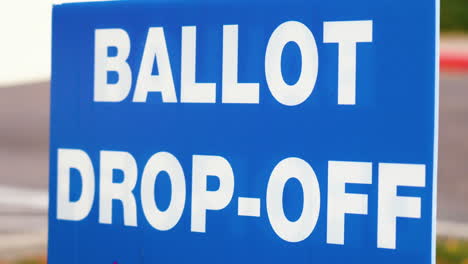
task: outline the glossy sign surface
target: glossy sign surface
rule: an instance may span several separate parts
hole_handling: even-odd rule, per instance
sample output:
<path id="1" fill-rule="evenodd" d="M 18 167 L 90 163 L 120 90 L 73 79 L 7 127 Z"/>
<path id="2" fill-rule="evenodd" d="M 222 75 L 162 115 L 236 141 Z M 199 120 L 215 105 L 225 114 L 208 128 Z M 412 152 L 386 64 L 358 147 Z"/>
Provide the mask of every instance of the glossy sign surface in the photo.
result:
<path id="1" fill-rule="evenodd" d="M 438 3 L 434 1 L 309 0 L 276 2 L 255 1 L 227 2 L 194 1 L 162 2 L 118 2 L 58 5 L 54 7 L 53 33 L 50 170 L 49 263 L 432 263 L 434 253 L 438 86 L 437 71 Z"/>

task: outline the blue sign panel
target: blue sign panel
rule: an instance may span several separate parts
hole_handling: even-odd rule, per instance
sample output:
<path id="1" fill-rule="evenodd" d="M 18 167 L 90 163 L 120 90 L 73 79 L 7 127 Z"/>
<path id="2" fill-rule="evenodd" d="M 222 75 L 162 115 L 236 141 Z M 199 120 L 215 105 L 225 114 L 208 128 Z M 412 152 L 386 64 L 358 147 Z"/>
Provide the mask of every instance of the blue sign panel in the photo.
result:
<path id="1" fill-rule="evenodd" d="M 56 5 L 53 14 L 53 36 L 50 169 L 49 264 L 73 263 L 359 263 L 434 263 L 438 79 L 438 2 L 434 0 L 395 1 L 347 0 L 209 2 L 200 0 L 188 2 L 120 2 Z"/>

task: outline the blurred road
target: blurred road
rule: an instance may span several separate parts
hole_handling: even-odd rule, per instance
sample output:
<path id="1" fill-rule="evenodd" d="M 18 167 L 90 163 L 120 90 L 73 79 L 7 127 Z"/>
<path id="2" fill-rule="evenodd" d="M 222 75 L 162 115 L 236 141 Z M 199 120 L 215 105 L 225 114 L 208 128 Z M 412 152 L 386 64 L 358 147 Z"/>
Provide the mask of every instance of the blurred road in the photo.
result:
<path id="1" fill-rule="evenodd" d="M 13 241 L 29 241 L 32 247 L 44 247 L 46 241 L 47 219 L 48 159 L 49 99 L 49 83 L 38 83 L 40 84 L 0 88 L 0 250 L 0 255 L 2 248 L 1 241 L 12 241 L 5 245 L 12 247 L 16 245 Z M 439 186 L 438 218 L 444 222 L 454 223 L 459 225 L 442 226 L 441 230 L 452 228 L 452 232 L 459 233 L 468 226 L 468 93 L 468 75 L 441 75 L 440 102 Z M 468 233 L 468 229 L 462 232 Z"/>
<path id="2" fill-rule="evenodd" d="M 438 219 L 453 221 L 468 223 L 468 75 L 442 75 L 441 79 L 440 94 L 439 152 L 438 199 Z"/>
<path id="3" fill-rule="evenodd" d="M 5 257 L 11 255 L 20 254 L 24 251 L 28 253 L 35 252 L 44 253 L 47 239 L 47 204 L 48 174 L 48 156 L 49 104 L 49 82 L 13 87 L 0 88 L 0 220 L 0 256 Z"/>

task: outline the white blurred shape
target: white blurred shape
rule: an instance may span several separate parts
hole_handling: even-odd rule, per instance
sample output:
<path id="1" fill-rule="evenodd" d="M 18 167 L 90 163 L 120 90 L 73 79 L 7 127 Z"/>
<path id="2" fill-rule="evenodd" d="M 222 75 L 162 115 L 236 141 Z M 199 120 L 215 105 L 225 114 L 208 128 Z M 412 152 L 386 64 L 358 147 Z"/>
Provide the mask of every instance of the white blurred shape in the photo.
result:
<path id="1" fill-rule="evenodd" d="M 48 209 L 48 192 L 44 190 L 38 190 L 5 186 L 0 185 L 0 205 L 7 206 L 12 206 L 16 208 L 26 208 L 40 210 L 44 210 L 44 211 Z"/>
<path id="2" fill-rule="evenodd" d="M 77 2 L 66 0 L 59 1 L 47 0 L 2 0 L 0 6 L 0 87 L 4 87 L 12 85 L 48 80 L 50 79 L 51 57 L 51 26 L 52 4 L 58 4 L 68 2 Z M 88 0 L 83 0 L 79 2 L 91 2 Z"/>

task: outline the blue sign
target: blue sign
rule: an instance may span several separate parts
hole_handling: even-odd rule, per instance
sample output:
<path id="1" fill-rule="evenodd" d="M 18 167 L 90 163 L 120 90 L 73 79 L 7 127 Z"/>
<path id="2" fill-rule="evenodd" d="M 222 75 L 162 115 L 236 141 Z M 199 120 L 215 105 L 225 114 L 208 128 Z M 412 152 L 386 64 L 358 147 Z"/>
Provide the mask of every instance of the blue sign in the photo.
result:
<path id="1" fill-rule="evenodd" d="M 50 170 L 49 263 L 125 264 L 136 263 L 435 263 L 436 180 L 438 87 L 438 0 L 395 1 L 350 0 L 264 1 L 217 2 L 201 1 L 117 2 L 56 5 L 53 12 L 53 35 Z"/>

